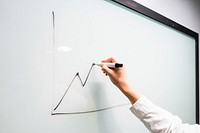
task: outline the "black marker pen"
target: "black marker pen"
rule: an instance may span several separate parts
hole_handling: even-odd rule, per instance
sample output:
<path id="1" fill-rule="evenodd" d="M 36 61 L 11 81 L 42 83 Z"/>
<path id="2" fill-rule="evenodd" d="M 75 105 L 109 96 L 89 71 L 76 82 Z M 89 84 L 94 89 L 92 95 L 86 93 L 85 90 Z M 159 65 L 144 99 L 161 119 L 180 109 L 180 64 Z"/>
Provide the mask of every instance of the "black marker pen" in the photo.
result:
<path id="1" fill-rule="evenodd" d="M 110 68 L 116 68 L 123 67 L 123 64 L 119 63 L 108 63 L 104 62 L 106 63 L 94 63 L 94 65 L 100 66 L 104 65 L 103 64 L 108 66 Z"/>

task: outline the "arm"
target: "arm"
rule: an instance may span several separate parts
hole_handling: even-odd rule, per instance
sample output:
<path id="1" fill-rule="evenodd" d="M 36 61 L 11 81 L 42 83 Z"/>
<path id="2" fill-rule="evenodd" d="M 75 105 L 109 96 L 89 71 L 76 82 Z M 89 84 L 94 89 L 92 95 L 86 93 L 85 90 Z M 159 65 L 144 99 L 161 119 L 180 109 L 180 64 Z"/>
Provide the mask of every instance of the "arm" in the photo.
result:
<path id="1" fill-rule="evenodd" d="M 113 84 L 117 86 L 125 96 L 129 99 L 132 104 L 133 104 L 139 99 L 139 95 L 136 91 L 132 89 L 129 83 L 125 72 L 125 68 L 124 67 L 120 68 L 111 69 L 106 66 L 107 65 L 102 65 L 101 68 L 102 66 L 102 71 L 108 75 Z M 110 58 L 106 60 L 101 61 L 104 62 L 116 62 L 116 60 L 112 58 Z"/>
<path id="2" fill-rule="evenodd" d="M 142 121 L 145 126 L 153 133 L 200 133 L 200 126 L 196 124 L 195 125 L 183 124 L 180 118 L 161 108 L 157 106 L 147 99 L 146 97 L 142 96 L 130 109 L 136 116 L 138 118 Z"/>
<path id="3" fill-rule="evenodd" d="M 107 65 L 102 65 L 102 71 L 107 75 L 108 75 L 113 84 L 117 86 L 122 92 L 130 101 L 133 105 L 130 109 L 143 123 L 152 133 L 200 133 L 200 126 L 196 124 L 196 125 L 183 124 L 180 118 L 171 114 L 171 113 L 155 105 L 145 97 L 143 96 L 140 97 L 136 91 L 131 87 L 129 83 L 125 72 L 125 68 L 117 68 L 111 69 L 106 66 Z M 103 60 L 102 62 L 116 62 L 116 60 L 112 58 L 108 58 L 110 59 Z"/>

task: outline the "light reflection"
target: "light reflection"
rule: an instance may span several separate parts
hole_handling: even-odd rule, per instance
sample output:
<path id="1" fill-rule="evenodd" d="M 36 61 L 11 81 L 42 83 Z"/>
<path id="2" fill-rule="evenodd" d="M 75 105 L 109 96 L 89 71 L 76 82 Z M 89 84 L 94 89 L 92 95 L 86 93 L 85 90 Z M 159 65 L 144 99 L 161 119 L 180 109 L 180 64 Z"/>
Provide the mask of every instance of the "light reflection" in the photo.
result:
<path id="1" fill-rule="evenodd" d="M 59 52 L 71 52 L 72 50 L 72 48 L 70 47 L 64 46 L 60 46 L 62 47 L 58 47 L 57 50 Z"/>

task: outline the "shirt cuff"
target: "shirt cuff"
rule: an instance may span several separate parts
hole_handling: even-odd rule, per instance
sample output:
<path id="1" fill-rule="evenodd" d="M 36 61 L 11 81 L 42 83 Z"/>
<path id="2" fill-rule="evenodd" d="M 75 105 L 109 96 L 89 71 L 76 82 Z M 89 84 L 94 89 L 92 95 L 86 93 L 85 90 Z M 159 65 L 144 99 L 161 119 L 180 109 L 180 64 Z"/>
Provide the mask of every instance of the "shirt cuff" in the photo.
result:
<path id="1" fill-rule="evenodd" d="M 144 96 L 142 96 L 131 106 L 133 107 L 130 107 L 131 112 L 137 116 L 141 121 L 144 117 L 149 111 L 150 110 L 155 106 L 153 103 Z"/>

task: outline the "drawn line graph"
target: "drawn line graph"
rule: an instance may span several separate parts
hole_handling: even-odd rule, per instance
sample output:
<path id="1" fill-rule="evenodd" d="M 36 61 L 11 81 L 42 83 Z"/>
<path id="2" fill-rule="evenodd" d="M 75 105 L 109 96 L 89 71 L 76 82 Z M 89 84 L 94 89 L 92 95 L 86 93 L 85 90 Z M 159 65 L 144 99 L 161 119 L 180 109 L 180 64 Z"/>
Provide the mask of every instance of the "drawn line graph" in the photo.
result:
<path id="1" fill-rule="evenodd" d="M 53 107 L 53 110 L 51 114 L 54 115 L 72 114 L 77 114 L 90 113 L 106 110 L 122 106 L 129 105 L 130 105 L 130 103 L 126 103 L 113 106 L 101 108 L 102 109 L 95 109 L 87 111 L 70 112 L 55 112 L 60 105 L 64 99 L 67 93 L 70 89 L 72 85 L 76 78 L 78 78 L 79 79 L 82 86 L 83 88 L 86 85 L 87 81 L 92 70 L 95 65 L 95 63 L 92 63 L 92 64 L 85 79 L 86 80 L 82 80 L 81 76 L 80 76 L 78 71 L 72 79 L 71 82 L 67 88 L 66 89 L 64 93 L 59 101 L 55 107 Z M 56 12 L 52 11 L 53 21 L 53 45 L 54 49 L 56 45 L 55 30 L 56 29 L 55 27 L 55 13 Z M 54 75 L 53 73 L 54 79 L 54 84 L 55 82 L 55 66 L 54 67 Z M 54 60 L 53 58 L 54 62 L 54 65 L 55 65 L 55 53 L 54 54 L 54 58 L 53 56 Z M 55 85 L 54 88 L 55 90 Z"/>
<path id="2" fill-rule="evenodd" d="M 82 86 L 83 88 L 86 84 L 88 79 L 93 67 L 95 64 L 96 63 L 93 63 L 90 68 L 85 80 L 83 81 L 79 74 L 79 72 L 76 73 L 71 82 L 64 93 L 62 97 L 54 109 L 54 111 L 57 109 L 63 100 L 65 96 L 69 90 L 75 79 L 77 78 L 79 79 Z M 67 113 L 68 112 L 62 113 L 52 112 L 52 115 L 56 115 L 67 114 L 76 114 L 89 113 L 101 111 L 110 109 L 126 105 L 129 105 L 129 103 L 125 103 L 125 104 L 118 105 L 104 108 L 103 109 L 99 109 L 88 111 L 75 112 Z"/>
<path id="3" fill-rule="evenodd" d="M 79 74 L 79 73 L 78 71 L 72 80 L 70 84 L 62 97 L 59 102 L 54 109 L 54 112 L 56 110 L 61 103 L 69 89 L 76 78 L 77 77 L 78 77 L 81 83 L 82 87 L 84 87 L 87 81 L 92 69 L 95 64 L 96 63 L 93 63 L 90 69 L 84 82 L 83 81 Z"/>

